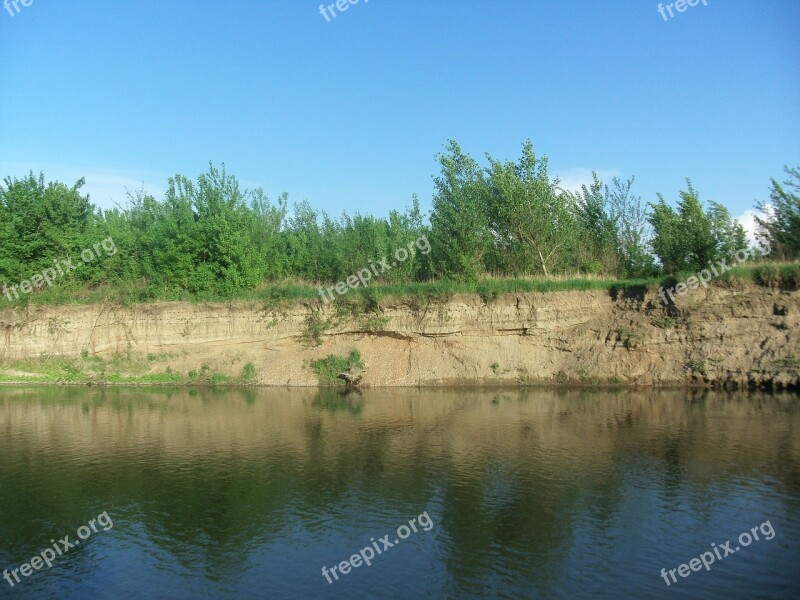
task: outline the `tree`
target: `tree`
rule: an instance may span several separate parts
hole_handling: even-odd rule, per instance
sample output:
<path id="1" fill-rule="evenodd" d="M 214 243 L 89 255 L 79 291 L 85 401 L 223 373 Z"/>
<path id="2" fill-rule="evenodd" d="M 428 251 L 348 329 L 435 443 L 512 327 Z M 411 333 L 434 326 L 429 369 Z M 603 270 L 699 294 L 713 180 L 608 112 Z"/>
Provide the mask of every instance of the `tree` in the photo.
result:
<path id="1" fill-rule="evenodd" d="M 510 271 L 518 273 L 540 272 L 547 277 L 552 271 L 564 268 L 576 242 L 577 223 L 572 210 L 570 194 L 558 192 L 558 180 L 550 182 L 547 170 L 547 157 L 537 158 L 530 140 L 523 144 L 522 155 L 518 163 L 497 161 L 487 155 L 490 165 L 488 172 L 488 201 L 492 238 L 498 255 L 507 257 L 502 261 Z"/>
<path id="2" fill-rule="evenodd" d="M 691 181 L 687 179 L 687 191 L 681 191 L 677 211 L 668 206 L 660 194 L 658 203 L 652 206 L 653 212 L 650 216 L 650 222 L 654 230 L 652 247 L 667 272 L 688 271 L 700 270 L 717 258 L 716 246 L 711 217 L 704 212 L 697 191 L 693 188 Z"/>
<path id="3" fill-rule="evenodd" d="M 25 179 L 5 178 L 4 186 L 0 185 L 0 280 L 15 281 L 27 279 L 37 272 L 52 266 L 55 259 L 79 258 L 80 252 L 101 239 L 100 216 L 87 196 L 81 195 L 80 190 L 86 180 L 80 179 L 71 187 L 59 182 L 46 183 L 42 172 L 38 178 L 31 172 Z M 87 281 L 94 275 L 97 264 L 92 268 L 83 268 L 74 272 L 71 279 Z"/>
<path id="4" fill-rule="evenodd" d="M 770 203 L 758 202 L 755 207 L 763 213 L 763 217 L 756 217 L 757 231 L 757 239 L 770 246 L 772 255 L 782 260 L 792 260 L 800 258 L 800 167 L 791 169 L 787 165 L 784 169 L 788 177 L 781 186 L 775 179 L 771 179 Z"/>
<path id="5" fill-rule="evenodd" d="M 608 187 L 603 185 L 596 172 L 592 172 L 593 183 L 589 186 L 583 185 L 581 193 L 572 195 L 580 232 L 578 248 L 578 266 L 584 271 L 595 273 L 603 272 L 615 274 L 618 270 L 618 246 L 617 229 L 614 219 L 609 210 L 609 194 Z"/>
<path id="6" fill-rule="evenodd" d="M 486 184 L 479 166 L 472 158 L 463 153 L 459 145 L 451 140 L 448 146 L 448 152 L 439 155 L 438 160 L 441 166 L 441 175 L 434 178 L 436 190 L 431 217 L 431 239 L 434 267 L 440 275 L 465 279 L 475 279 L 485 271 L 485 256 L 489 243 L 489 233 L 486 209 Z"/>
<path id="7" fill-rule="evenodd" d="M 740 223 L 732 218 L 728 209 L 724 206 L 716 202 L 711 201 L 709 213 L 712 225 L 712 233 L 716 247 L 717 257 L 728 257 L 733 256 L 738 250 L 746 250 L 749 246 L 745 230 Z"/>
<path id="8" fill-rule="evenodd" d="M 640 196 L 636 196 L 631 193 L 631 188 L 635 179 L 631 178 L 624 182 L 617 178 L 613 178 L 611 187 L 606 186 L 605 193 L 611 219 L 615 226 L 618 258 L 618 275 L 625 278 L 642 277 L 650 277 L 654 275 L 655 269 L 653 257 L 648 248 L 649 232 L 648 212 Z"/>

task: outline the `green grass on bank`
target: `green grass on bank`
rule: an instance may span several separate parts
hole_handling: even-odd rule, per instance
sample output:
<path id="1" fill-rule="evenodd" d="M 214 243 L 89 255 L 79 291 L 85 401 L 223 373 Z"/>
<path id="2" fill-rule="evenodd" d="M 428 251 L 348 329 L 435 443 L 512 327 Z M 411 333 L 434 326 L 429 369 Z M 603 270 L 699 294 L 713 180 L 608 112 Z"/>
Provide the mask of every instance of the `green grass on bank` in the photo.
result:
<path id="1" fill-rule="evenodd" d="M 71 287 L 65 282 L 11 302 L 0 294 L 0 309 L 38 305 L 86 305 L 108 303 L 127 305 L 164 301 L 209 302 L 217 303 L 236 302 L 255 302 L 273 306 L 291 304 L 297 302 L 322 302 L 318 285 L 294 281 L 266 283 L 254 290 L 242 290 L 231 295 L 162 291 L 148 287 L 125 284 L 88 289 Z M 385 284 L 373 280 L 368 286 L 348 290 L 341 298 L 355 294 L 364 296 L 376 302 L 384 298 L 413 299 L 446 299 L 456 294 L 477 294 L 487 302 L 507 293 L 601 290 L 609 291 L 673 285 L 697 274 L 686 272 L 656 278 L 627 280 L 607 279 L 589 276 L 556 276 L 549 278 L 487 278 L 480 281 L 458 281 L 450 280 Z M 800 262 L 787 263 L 765 263 L 738 266 L 711 280 L 712 286 L 738 280 L 759 285 L 793 290 L 800 289 Z"/>
<path id="2" fill-rule="evenodd" d="M 241 376 L 233 377 L 212 371 L 206 364 L 185 374 L 174 372 L 170 366 L 165 367 L 161 364 L 177 356 L 164 354 L 140 356 L 128 353 L 114 355 L 108 358 L 88 354 L 85 350 L 78 358 L 44 356 L 34 359 L 0 361 L 0 383 L 84 384 L 163 385 L 217 386 L 222 385 L 252 385 L 257 377 L 257 371 L 253 363 L 247 363 L 242 369 Z"/>

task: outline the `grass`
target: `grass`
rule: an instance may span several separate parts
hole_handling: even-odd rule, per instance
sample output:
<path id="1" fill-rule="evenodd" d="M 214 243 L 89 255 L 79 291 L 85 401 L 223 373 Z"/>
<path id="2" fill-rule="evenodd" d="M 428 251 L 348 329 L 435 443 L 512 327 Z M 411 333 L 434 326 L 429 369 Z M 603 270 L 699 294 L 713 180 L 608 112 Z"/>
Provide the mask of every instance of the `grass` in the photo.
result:
<path id="1" fill-rule="evenodd" d="M 664 329 L 675 327 L 677 325 L 677 321 L 673 318 L 667 317 L 656 317 L 651 320 L 651 324 L 656 327 Z"/>
<path id="2" fill-rule="evenodd" d="M 678 273 L 655 278 L 622 280 L 586 275 L 558 275 L 547 278 L 535 277 L 525 278 L 488 277 L 478 281 L 461 281 L 451 280 L 398 283 L 374 283 L 367 287 L 359 287 L 336 299 L 336 306 L 343 305 L 342 312 L 370 313 L 379 300 L 384 298 L 415 299 L 426 303 L 442 301 L 456 294 L 478 294 L 487 305 L 503 294 L 534 292 L 542 293 L 568 291 L 599 290 L 614 292 L 634 288 L 665 286 L 669 287 L 687 279 L 696 273 Z M 158 291 L 146 286 L 129 284 L 99 286 L 91 289 L 77 287 L 65 282 L 36 293 L 22 296 L 19 301 L 9 302 L 5 296 L 0 295 L 0 309 L 33 305 L 87 305 L 107 303 L 127 305 L 160 301 L 213 302 L 249 301 L 263 304 L 266 313 L 274 313 L 282 307 L 303 301 L 322 301 L 316 284 L 291 280 L 265 283 L 255 289 L 243 290 L 227 295 L 212 292 Z M 756 263 L 737 266 L 712 281 L 712 285 L 734 280 L 747 281 L 761 286 L 800 290 L 800 261 L 788 263 Z"/>
<path id="3" fill-rule="evenodd" d="M 115 356 L 108 360 L 82 353 L 80 358 L 41 357 L 37 359 L 11 361 L 0 363 L 0 369 L 16 372 L 11 374 L 7 373 L 0 374 L 0 382 L 33 382 L 66 384 L 89 383 L 119 383 L 160 384 L 183 383 L 183 377 L 167 368 L 164 372 L 156 373 L 148 372 L 146 360 L 128 355 Z"/>
<path id="4" fill-rule="evenodd" d="M 796 358 L 792 355 L 790 357 L 779 359 L 774 363 L 780 367 L 794 369 L 800 368 L 800 359 Z"/>
<path id="5" fill-rule="evenodd" d="M 245 382 L 251 382 L 256 379 L 257 372 L 254 365 L 251 361 L 243 367 L 241 380 Z"/>
<path id="6" fill-rule="evenodd" d="M 617 328 L 615 332 L 617 336 L 617 340 L 622 342 L 624 347 L 627 349 L 633 349 L 642 345 L 644 338 L 641 333 L 629 327 L 622 326 Z"/>
<path id="7" fill-rule="evenodd" d="M 348 357 L 344 357 L 331 354 L 324 358 L 311 361 L 311 367 L 317 376 L 320 385 L 325 386 L 337 385 L 343 382 L 337 377 L 341 373 L 346 371 L 352 367 L 364 369 L 364 364 L 358 350 L 352 350 Z"/>
<path id="8" fill-rule="evenodd" d="M 688 362 L 686 366 L 689 370 L 695 373 L 702 375 L 706 375 L 707 372 L 705 362 L 697 360 L 693 360 Z"/>
<path id="9" fill-rule="evenodd" d="M 248 363 L 243 369 L 241 378 L 237 380 L 226 375 L 210 371 L 208 365 L 203 365 L 199 371 L 191 370 L 186 377 L 168 367 L 162 371 L 153 371 L 152 363 L 158 360 L 165 360 L 165 355 L 149 355 L 139 356 L 128 353 L 115 355 L 107 359 L 82 352 L 79 358 L 48 357 L 44 356 L 34 359 L 0 361 L 0 383 L 82 384 L 87 385 L 119 384 L 136 385 L 223 385 L 235 383 L 250 383 L 256 378 L 256 369 L 252 363 Z"/>

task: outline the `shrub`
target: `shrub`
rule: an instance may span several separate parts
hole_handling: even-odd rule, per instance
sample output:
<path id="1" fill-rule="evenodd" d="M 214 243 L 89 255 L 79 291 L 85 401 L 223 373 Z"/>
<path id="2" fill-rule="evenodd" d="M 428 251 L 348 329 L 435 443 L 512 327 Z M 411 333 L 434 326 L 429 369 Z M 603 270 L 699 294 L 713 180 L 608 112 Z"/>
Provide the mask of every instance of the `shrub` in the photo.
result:
<path id="1" fill-rule="evenodd" d="M 246 364 L 243 368 L 242 373 L 242 379 L 246 382 L 250 382 L 254 380 L 256 376 L 257 372 L 254 364 L 251 362 Z"/>
<path id="2" fill-rule="evenodd" d="M 347 357 L 343 357 L 331 354 L 324 358 L 313 360 L 311 362 L 311 366 L 318 378 L 320 385 L 335 385 L 339 383 L 338 375 L 353 367 L 358 368 L 365 368 L 359 351 L 353 350 Z"/>

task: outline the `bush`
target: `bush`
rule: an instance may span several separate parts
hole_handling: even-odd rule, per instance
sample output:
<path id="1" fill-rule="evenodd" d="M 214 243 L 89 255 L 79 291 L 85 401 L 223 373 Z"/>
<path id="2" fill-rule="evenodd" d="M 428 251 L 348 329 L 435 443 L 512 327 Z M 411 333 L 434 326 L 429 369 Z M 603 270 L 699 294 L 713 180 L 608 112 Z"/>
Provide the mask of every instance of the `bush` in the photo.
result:
<path id="1" fill-rule="evenodd" d="M 797 290 L 800 286 L 800 263 L 795 262 L 786 264 L 764 264 L 754 268 L 752 274 L 753 280 L 756 284 L 767 287 L 776 287 L 789 290 Z"/>
<path id="2" fill-rule="evenodd" d="M 251 362 L 246 364 L 243 368 L 242 373 L 242 380 L 246 382 L 250 382 L 254 380 L 256 376 L 257 372 L 254 364 Z"/>
<path id="3" fill-rule="evenodd" d="M 341 373 L 346 371 L 351 368 L 365 368 L 359 351 L 354 350 L 346 357 L 337 356 L 332 354 L 324 358 L 311 361 L 311 367 L 317 375 L 320 385 L 335 385 L 341 382 L 337 376 Z"/>
<path id="4" fill-rule="evenodd" d="M 322 319 L 317 311 L 313 311 L 305 318 L 305 328 L 302 335 L 303 343 L 309 346 L 319 346 L 322 342 L 321 338 L 324 333 L 332 324 L 328 321 Z"/>

